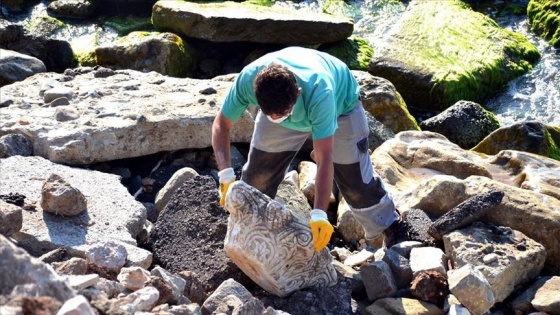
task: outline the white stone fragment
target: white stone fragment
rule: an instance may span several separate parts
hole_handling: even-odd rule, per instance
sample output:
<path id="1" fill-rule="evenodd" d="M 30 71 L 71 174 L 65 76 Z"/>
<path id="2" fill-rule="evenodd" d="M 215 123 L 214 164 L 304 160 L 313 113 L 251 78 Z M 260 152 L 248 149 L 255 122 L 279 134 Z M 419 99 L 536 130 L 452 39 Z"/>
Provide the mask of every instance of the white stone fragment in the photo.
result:
<path id="1" fill-rule="evenodd" d="M 122 310 L 133 314 L 137 312 L 146 311 L 150 311 L 154 307 L 156 303 L 159 298 L 159 291 L 154 287 L 148 286 L 123 297 L 118 298 L 114 303 Z"/>
<path id="2" fill-rule="evenodd" d="M 65 302 L 57 313 L 57 315 L 94 315 L 96 314 L 85 297 L 81 295 L 78 295 L 70 299 Z"/>
<path id="3" fill-rule="evenodd" d="M 459 269 L 453 270 L 449 272 L 448 282 L 451 293 L 471 312 L 475 315 L 479 315 L 483 314 L 493 306 L 495 301 L 493 292 L 488 282 L 482 273 L 471 265 L 467 264 Z"/>
<path id="4" fill-rule="evenodd" d="M 127 256 L 127 252 L 124 246 L 120 244 L 110 241 L 106 242 L 98 243 L 90 246 L 85 253 L 87 261 L 92 263 L 100 267 L 105 268 L 108 270 L 118 272 L 125 265 Z"/>
<path id="5" fill-rule="evenodd" d="M 365 263 L 370 259 L 374 258 L 374 252 L 369 251 L 366 249 L 364 249 L 359 252 L 350 256 L 345 260 L 344 261 L 344 265 L 351 266 L 356 266 L 361 265 Z"/>
<path id="6" fill-rule="evenodd" d="M 446 265 L 447 259 L 445 253 L 441 249 L 433 247 L 419 247 L 415 248 L 412 248 L 410 252 L 410 266 L 415 277 L 420 271 L 435 271 L 440 273 L 446 276 Z"/>
<path id="7" fill-rule="evenodd" d="M 176 302 L 179 301 L 183 294 L 186 284 L 186 280 L 180 277 L 175 275 L 164 269 L 160 267 L 156 267 L 151 270 L 151 275 L 161 277 L 167 285 L 171 287 L 173 291 L 173 297 L 172 302 Z"/>
<path id="8" fill-rule="evenodd" d="M 98 282 L 100 278 L 98 274 L 89 274 L 85 275 L 70 275 L 66 276 L 66 280 L 70 287 L 76 290 L 81 290 L 91 286 L 95 286 Z"/>

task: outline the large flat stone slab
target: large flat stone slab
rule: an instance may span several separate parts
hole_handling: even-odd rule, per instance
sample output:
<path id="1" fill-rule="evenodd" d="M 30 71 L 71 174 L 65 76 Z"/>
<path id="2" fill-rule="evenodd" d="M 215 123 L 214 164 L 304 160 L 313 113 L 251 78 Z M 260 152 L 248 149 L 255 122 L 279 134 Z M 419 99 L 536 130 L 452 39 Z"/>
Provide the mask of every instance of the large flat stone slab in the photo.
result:
<path id="1" fill-rule="evenodd" d="M 296 11 L 284 8 L 261 6 L 230 1 L 217 3 L 199 3 L 171 0 L 157 1 L 152 10 L 152 23 L 156 28 L 169 29 L 181 35 L 217 42 L 249 42 L 290 45 L 309 45 L 334 42 L 348 38 L 353 33 L 353 22 L 348 18 L 319 13 L 311 13 L 301 14 Z"/>
<path id="2" fill-rule="evenodd" d="M 39 255 L 59 247 L 67 247 L 72 255 L 83 255 L 88 246 L 97 242 L 102 242 L 111 240 L 124 244 L 131 255 L 144 251 L 136 247 L 136 237 L 141 230 L 146 218 L 146 210 L 144 206 L 130 195 L 125 187 L 121 184 L 118 176 L 90 170 L 70 167 L 53 163 L 41 157 L 27 157 L 15 156 L 0 160 L 0 194 L 19 193 L 25 196 L 25 209 L 23 213 L 23 225 L 20 232 L 13 234 L 12 238 L 33 255 Z M 41 208 L 41 189 L 44 181 L 52 173 L 56 173 L 65 178 L 70 185 L 78 189 L 85 195 L 87 202 L 87 210 L 74 217 L 64 217 L 44 212 Z M 34 204 L 35 210 L 31 208 Z"/>
<path id="3" fill-rule="evenodd" d="M 98 162 L 149 155 L 157 152 L 193 148 L 211 147 L 211 129 L 212 123 L 232 82 L 226 79 L 202 80 L 169 77 L 153 72 L 145 73 L 132 70 L 120 70 L 77 68 L 68 75 L 54 73 L 40 73 L 25 80 L 0 88 L 0 100 L 4 107 L 0 111 L 0 136 L 12 133 L 24 134 L 33 144 L 34 154 L 58 163 L 72 165 L 84 165 Z M 233 142 L 250 142 L 254 122 L 248 111 L 235 126 L 231 134 Z M 44 99 L 54 97 L 48 88 L 53 86 L 57 87 L 69 101 L 69 105 L 52 107 Z M 74 119 L 61 121 L 56 114 L 66 107 L 78 116 Z"/>

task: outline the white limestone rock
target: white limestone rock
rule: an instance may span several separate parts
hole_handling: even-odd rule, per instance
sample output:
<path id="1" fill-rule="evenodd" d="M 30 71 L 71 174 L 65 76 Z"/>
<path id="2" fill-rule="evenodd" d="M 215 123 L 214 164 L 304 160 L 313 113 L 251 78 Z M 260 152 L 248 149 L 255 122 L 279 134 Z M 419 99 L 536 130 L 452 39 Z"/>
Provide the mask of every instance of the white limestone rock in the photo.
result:
<path id="1" fill-rule="evenodd" d="M 490 286 L 484 275 L 478 270 L 471 265 L 468 264 L 460 268 L 450 271 L 448 279 L 449 287 L 451 292 L 469 311 L 475 315 L 482 315 L 492 307 L 495 302 L 494 295 Z"/>

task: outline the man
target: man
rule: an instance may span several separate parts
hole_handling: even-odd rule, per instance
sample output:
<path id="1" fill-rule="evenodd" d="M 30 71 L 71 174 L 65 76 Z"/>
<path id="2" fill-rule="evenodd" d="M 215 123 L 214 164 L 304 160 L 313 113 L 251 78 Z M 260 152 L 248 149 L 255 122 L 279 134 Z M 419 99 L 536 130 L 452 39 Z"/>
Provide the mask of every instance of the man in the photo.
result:
<path id="1" fill-rule="evenodd" d="M 320 251 L 328 244 L 334 227 L 328 222 L 326 212 L 334 179 L 356 218 L 362 224 L 367 239 L 374 238 L 400 219 L 392 200 L 385 190 L 381 181 L 373 169 L 368 150 L 368 138 L 369 131 L 365 114 L 359 98 L 359 85 L 345 64 L 336 58 L 319 51 L 298 47 L 290 47 L 263 56 L 245 67 L 238 76 L 213 124 L 212 143 L 219 169 L 221 202 L 223 206 L 228 187 L 235 179 L 230 157 L 230 131 L 233 125 L 250 105 L 259 106 L 260 110 L 257 115 L 247 163 L 243 167 L 241 180 L 273 198 L 293 158 L 309 136 L 313 138 L 314 159 L 317 165 L 314 207 L 309 224 L 313 235 L 315 251 Z"/>

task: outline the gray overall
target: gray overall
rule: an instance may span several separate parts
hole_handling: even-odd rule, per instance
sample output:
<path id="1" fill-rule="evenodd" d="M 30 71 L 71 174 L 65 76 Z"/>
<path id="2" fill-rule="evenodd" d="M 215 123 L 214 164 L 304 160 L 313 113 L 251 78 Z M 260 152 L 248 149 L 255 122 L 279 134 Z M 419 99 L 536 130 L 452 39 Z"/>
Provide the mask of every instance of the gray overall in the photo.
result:
<path id="1" fill-rule="evenodd" d="M 355 108 L 347 114 L 340 116 L 337 121 L 338 127 L 334 135 L 334 148 L 333 152 L 334 172 L 334 179 L 342 194 L 349 205 L 355 218 L 362 224 L 367 239 L 373 238 L 381 233 L 398 218 L 393 201 L 385 189 L 380 178 L 374 171 L 368 150 L 368 139 L 369 131 L 366 118 L 362 104 L 358 101 Z M 292 160 L 311 133 L 292 130 L 271 122 L 259 111 L 256 118 L 256 122 L 247 163 L 244 165 L 241 179 L 248 184 L 258 189 L 270 197 L 274 199 L 278 188 Z"/>

